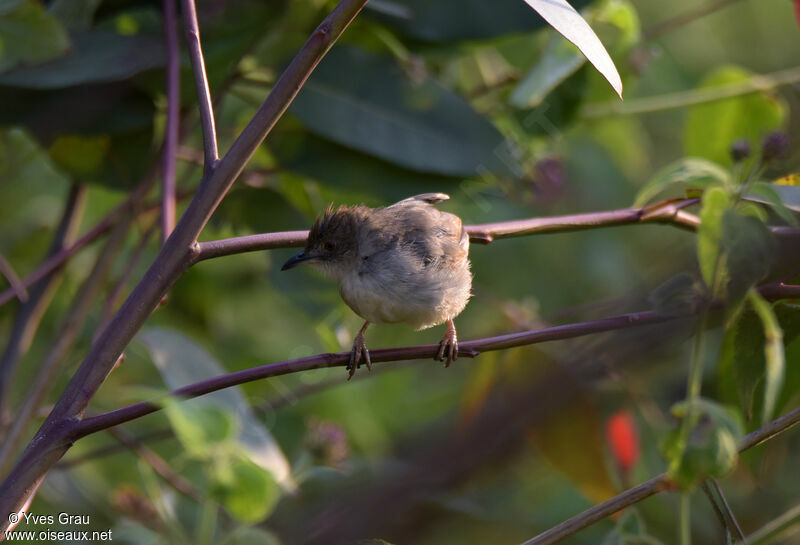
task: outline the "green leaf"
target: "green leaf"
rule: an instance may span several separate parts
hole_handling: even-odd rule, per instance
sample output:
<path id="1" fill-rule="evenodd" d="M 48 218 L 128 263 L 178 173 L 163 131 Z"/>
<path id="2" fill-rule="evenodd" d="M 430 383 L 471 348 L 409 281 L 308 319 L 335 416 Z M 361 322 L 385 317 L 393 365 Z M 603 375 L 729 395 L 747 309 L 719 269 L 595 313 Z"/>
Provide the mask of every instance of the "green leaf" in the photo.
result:
<path id="1" fill-rule="evenodd" d="M 746 420 L 750 424 L 749 428 L 754 428 L 764 419 L 763 406 L 766 401 L 761 385 L 765 383 L 767 368 L 764 326 L 758 315 L 752 310 L 745 310 L 727 328 L 722 343 L 717 371 L 721 396 L 726 403 L 737 404 L 741 407 Z M 783 335 L 783 342 L 785 346 L 786 361 L 792 361 L 788 354 L 797 354 L 796 348 L 800 345 L 794 342 L 800 335 L 800 313 L 794 305 L 776 303 L 772 309 Z M 787 385 L 775 406 L 779 409 L 785 405 L 796 392 L 792 386 L 800 383 L 800 374 L 796 365 L 787 365 L 785 371 Z M 773 372 L 780 371 L 780 363 L 777 368 L 773 367 Z"/>
<path id="2" fill-rule="evenodd" d="M 258 527 L 246 526 L 239 526 L 223 539 L 220 545 L 281 545 L 280 540 L 272 533 Z"/>
<path id="3" fill-rule="evenodd" d="M 764 354 L 766 363 L 765 378 L 764 406 L 762 414 L 762 425 L 765 425 L 772 419 L 785 376 L 785 359 L 783 339 L 783 332 L 771 305 L 755 290 L 751 289 L 748 293 L 748 299 L 762 323 L 764 334 Z"/>
<path id="4" fill-rule="evenodd" d="M 57 165 L 76 177 L 85 178 L 99 169 L 104 161 L 110 147 L 110 137 L 106 135 L 91 137 L 83 137 L 76 135 L 68 135 L 57 138 L 49 149 L 50 157 Z"/>
<path id="5" fill-rule="evenodd" d="M 736 403 L 742 410 L 747 422 L 753 421 L 755 394 L 763 379 L 765 366 L 763 349 L 764 343 L 763 329 L 757 316 L 751 310 L 740 313 L 735 321 L 728 326 L 721 346 L 717 373 L 719 378 L 719 385 L 722 398 L 729 403 Z"/>
<path id="6" fill-rule="evenodd" d="M 72 31 L 83 31 L 90 28 L 94 14 L 102 0 L 54 0 L 49 7 L 49 12 L 56 17 L 68 28 Z"/>
<path id="7" fill-rule="evenodd" d="M 683 450 L 680 439 L 681 433 L 679 428 L 669 433 L 664 439 L 661 445 L 662 452 L 670 463 L 668 472 L 669 478 L 684 488 L 690 488 L 700 481 L 710 477 L 723 477 L 735 467 L 738 460 L 738 443 L 743 435 L 743 428 L 735 412 L 710 400 L 700 398 L 692 403 L 692 413 L 699 417 L 697 425 L 691 431 L 688 444 Z M 677 418 L 685 418 L 690 404 L 684 401 L 673 406 L 672 411 Z"/>
<path id="8" fill-rule="evenodd" d="M 237 429 L 236 421 L 231 413 L 213 405 L 193 403 L 186 403 L 179 399 L 171 399 L 164 404 L 165 413 L 179 440 L 191 457 L 203 460 L 209 459 L 218 445 L 231 441 L 235 437 Z"/>
<path id="9" fill-rule="evenodd" d="M 244 457 L 235 457 L 223 470 L 218 472 L 212 487 L 212 496 L 235 518 L 240 522 L 246 524 L 252 524 L 262 521 L 272 512 L 280 496 L 280 491 L 271 473 Z"/>
<path id="10" fill-rule="evenodd" d="M 746 198 L 758 202 L 769 205 L 776 214 L 788 224 L 792 226 L 798 226 L 798 222 L 797 218 L 790 208 L 784 204 L 781 194 L 778 189 L 780 187 L 766 182 L 755 182 L 750 185 L 750 191 Z M 797 195 L 800 196 L 800 191 Z"/>
<path id="11" fill-rule="evenodd" d="M 456 40 L 488 38 L 511 33 L 535 30 L 544 27 L 547 23 L 520 0 L 496 0 L 489 2 L 482 0 L 378 0 L 367 3 L 366 16 L 386 23 L 398 31 L 414 38 L 431 42 L 444 42 Z M 573 5 L 579 9 L 589 4 L 592 0 L 574 0 Z"/>
<path id="12" fill-rule="evenodd" d="M 721 261 L 722 220 L 725 212 L 731 205 L 731 197 L 725 189 L 718 187 L 712 187 L 702 195 L 702 206 L 700 214 L 701 223 L 697 231 L 697 245 L 698 259 L 702 276 L 706 286 L 710 288 L 714 287 L 714 278 L 718 270 L 722 270 L 723 265 Z"/>
<path id="13" fill-rule="evenodd" d="M 553 34 L 548 41 L 540 60 L 515 88 L 509 98 L 511 104 L 519 108 L 532 108 L 540 105 L 546 96 L 555 88 L 581 67 L 586 62 L 585 58 L 575 46 L 559 35 Z"/>
<path id="14" fill-rule="evenodd" d="M 22 0 L 17 2 L 7 3 L 0 12 L 0 72 L 4 72 L 17 66 L 37 64 L 59 57 L 67 51 L 70 45 L 69 36 L 56 18 L 47 13 L 40 2 L 33 0 Z"/>
<path id="15" fill-rule="evenodd" d="M 701 156 L 724 165 L 730 165 L 732 161 L 729 151 L 731 143 L 740 139 L 748 139 L 754 149 L 758 149 L 761 138 L 768 132 L 779 128 L 786 122 L 786 106 L 776 95 L 765 92 L 744 95 L 692 106 L 689 110 L 684 131 L 685 151 L 687 155 Z M 749 82 L 754 76 L 745 69 L 734 66 L 725 66 L 717 69 L 702 81 L 699 88 L 706 89 L 727 85 Z"/>
<path id="16" fill-rule="evenodd" d="M 54 89 L 92 83 L 123 81 L 140 72 L 163 66 L 165 61 L 164 57 L 163 40 L 159 37 L 141 35 L 127 36 L 101 31 L 90 31 L 73 36 L 73 47 L 68 55 L 42 65 L 19 68 L 0 75 L 0 85 L 30 89 Z"/>
<path id="17" fill-rule="evenodd" d="M 730 175 L 728 171 L 716 163 L 701 158 L 687 157 L 674 162 L 664 168 L 642 187 L 635 200 L 634 206 L 639 207 L 653 200 L 667 191 L 677 189 L 684 191 L 688 189 L 700 189 L 704 190 L 716 185 L 727 185 L 730 181 Z"/>
<path id="18" fill-rule="evenodd" d="M 622 82 L 613 61 L 603 45 L 590 26 L 576 10 L 565 0 L 524 0 L 535 10 L 558 32 L 575 45 L 585 55 L 587 59 L 603 76 L 609 83 L 618 95 L 622 99 Z"/>
<path id="19" fill-rule="evenodd" d="M 206 351 L 191 340 L 178 332 L 159 328 L 149 328 L 142 331 L 137 337 L 147 348 L 164 381 L 170 389 L 176 389 L 191 383 L 221 375 L 227 372 Z M 211 403 L 236 415 L 241 424 L 237 439 L 242 448 L 242 452 L 261 467 L 273 473 L 276 480 L 287 487 L 291 487 L 289 464 L 272 436 L 254 415 L 246 399 L 239 388 L 227 388 L 201 397 L 202 402 Z M 189 405 L 197 401 L 186 401 Z"/>
<path id="20" fill-rule="evenodd" d="M 391 58 L 376 56 L 355 48 L 338 47 L 328 54 L 303 88 L 290 109 L 314 133 L 339 143 L 413 170 L 456 176 L 473 176 L 482 168 L 503 175 L 518 175 L 523 171 L 517 160 L 507 154 L 501 159 L 505 139 L 490 121 L 476 112 L 464 100 L 431 79 L 414 85 Z M 343 72 L 358 72 L 359 78 L 341 78 Z"/>
<path id="21" fill-rule="evenodd" d="M 382 203 L 396 202 L 410 195 L 431 191 L 457 192 L 462 179 L 412 171 L 363 153 L 352 150 L 293 127 L 283 129 L 287 124 L 281 124 L 274 132 L 268 143 L 279 163 L 286 169 L 321 182 L 320 187 L 324 201 Z M 268 220 L 263 212 L 259 212 L 262 224 Z M 285 227 L 273 224 L 271 230 Z M 227 204 L 223 201 L 222 208 Z"/>
<path id="22" fill-rule="evenodd" d="M 724 255 L 725 277 L 727 281 L 725 285 L 725 296 L 730 304 L 735 305 L 745 294 L 749 289 L 765 277 L 769 272 L 776 256 L 777 245 L 773 235 L 766 225 L 758 218 L 748 215 L 744 215 L 729 209 L 724 211 L 722 221 L 722 234 L 721 245 Z"/>

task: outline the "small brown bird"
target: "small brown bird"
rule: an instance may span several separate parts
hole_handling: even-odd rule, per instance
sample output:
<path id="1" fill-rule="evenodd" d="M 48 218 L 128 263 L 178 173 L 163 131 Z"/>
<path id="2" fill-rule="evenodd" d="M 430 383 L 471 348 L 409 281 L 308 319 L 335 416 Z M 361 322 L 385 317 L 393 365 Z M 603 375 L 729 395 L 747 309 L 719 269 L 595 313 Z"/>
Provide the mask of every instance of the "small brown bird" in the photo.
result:
<path id="1" fill-rule="evenodd" d="M 465 307 L 470 297 L 472 276 L 468 257 L 469 239 L 458 216 L 437 210 L 433 205 L 449 199 L 448 195 L 441 193 L 427 193 L 408 198 L 387 207 L 371 208 L 361 205 L 334 209 L 331 204 L 317 219 L 310 231 L 305 248 L 287 261 L 280 270 L 286 270 L 303 263 L 315 264 L 327 275 L 337 280 L 340 294 L 349 307 L 366 321 L 355 338 L 348 367 L 351 378 L 362 358 L 371 370 L 370 356 L 364 341 L 364 334 L 369 323 L 406 323 L 419 330 L 447 322 L 448 326 L 435 359 L 446 362 L 446 367 L 458 356 L 458 346 L 454 319 Z"/>

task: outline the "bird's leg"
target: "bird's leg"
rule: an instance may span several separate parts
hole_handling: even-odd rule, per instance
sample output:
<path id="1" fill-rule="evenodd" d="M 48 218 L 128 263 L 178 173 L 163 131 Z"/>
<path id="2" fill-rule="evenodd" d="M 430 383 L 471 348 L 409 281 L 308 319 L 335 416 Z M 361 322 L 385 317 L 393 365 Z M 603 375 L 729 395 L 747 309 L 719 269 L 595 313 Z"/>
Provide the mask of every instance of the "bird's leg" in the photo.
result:
<path id="1" fill-rule="evenodd" d="M 455 325 L 452 318 L 447 321 L 447 330 L 440 344 L 438 352 L 435 359 L 439 361 L 445 361 L 445 367 L 449 367 L 451 361 L 456 360 L 458 356 L 458 345 Z"/>
<path id="2" fill-rule="evenodd" d="M 348 381 L 352 378 L 355 372 L 356 368 L 360 365 L 360 361 L 363 353 L 366 366 L 371 372 L 371 365 L 370 356 L 364 340 L 364 334 L 370 322 L 366 321 L 356 336 L 354 340 L 349 362 L 347 369 L 349 370 Z"/>

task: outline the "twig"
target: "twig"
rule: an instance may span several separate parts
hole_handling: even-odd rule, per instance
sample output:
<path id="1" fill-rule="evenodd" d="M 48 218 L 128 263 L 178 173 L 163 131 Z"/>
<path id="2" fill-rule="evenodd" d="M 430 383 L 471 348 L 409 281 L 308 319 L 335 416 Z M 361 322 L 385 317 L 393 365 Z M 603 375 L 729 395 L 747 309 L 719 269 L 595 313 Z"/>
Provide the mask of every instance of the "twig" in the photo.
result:
<path id="1" fill-rule="evenodd" d="M 4 434 L 6 423 L 3 417 L 8 404 L 7 397 L 14 373 L 20 360 L 27 352 L 30 347 L 39 324 L 60 283 L 62 269 L 57 268 L 33 286 L 29 301 L 20 307 L 15 319 L 7 344 L 0 360 L 0 434 Z M 80 223 L 86 199 L 87 191 L 83 184 L 73 184 L 67 197 L 65 207 L 48 252 L 49 256 L 57 254 L 73 241 Z"/>
<path id="2" fill-rule="evenodd" d="M 674 29 L 685 25 L 733 3 L 739 0 L 717 0 L 686 11 L 659 23 L 648 28 L 644 33 L 644 40 L 651 40 L 661 35 Z"/>
<path id="3" fill-rule="evenodd" d="M 118 428 L 111 428 L 106 430 L 123 445 L 132 451 L 152 467 L 155 472 L 177 491 L 192 499 L 198 503 L 202 504 L 205 500 L 202 493 L 196 489 L 192 483 L 172 470 L 167 462 L 156 453 L 143 444 L 137 439 L 126 432 Z"/>
<path id="4" fill-rule="evenodd" d="M 46 277 L 65 263 L 69 259 L 89 244 L 107 232 L 119 218 L 131 205 L 133 201 L 133 194 L 113 209 L 89 231 L 71 245 L 63 248 L 51 255 L 32 273 L 21 281 L 22 286 L 28 288 Z M 14 297 L 14 290 L 8 290 L 0 294 L 0 306 Z"/>
<path id="5" fill-rule="evenodd" d="M 707 481 L 702 483 L 701 488 L 709 502 L 726 536 L 726 543 L 732 535 L 732 532 L 728 522 L 710 488 Z"/>
<path id="6" fill-rule="evenodd" d="M 27 302 L 29 298 L 29 295 L 26 289 L 22 284 L 19 277 L 9 263 L 1 253 L 0 256 L 0 273 L 5 277 L 18 300 L 23 303 Z"/>
<path id="7" fill-rule="evenodd" d="M 179 133 L 180 111 L 180 52 L 178 39 L 177 16 L 175 0 L 163 0 L 163 29 L 167 52 L 166 71 L 166 117 L 164 143 L 162 153 L 162 208 L 161 212 L 162 230 L 162 243 L 168 238 L 175 226 L 176 202 L 176 168 Z"/>
<path id="8" fill-rule="evenodd" d="M 125 218 L 116 224 L 109 239 L 65 314 L 64 320 L 60 326 L 56 339 L 45 357 L 30 389 L 25 395 L 23 404 L 14 415 L 13 423 L 0 448 L 0 473 L 4 471 L 12 460 L 18 440 L 22 435 L 48 391 L 61 365 L 75 342 L 88 315 L 92 304 L 113 261 L 124 242 L 133 213 L 129 211 Z"/>
<path id="9" fill-rule="evenodd" d="M 53 469 L 62 470 L 66 470 L 87 462 L 115 454 L 126 449 L 125 445 L 116 442 L 70 458 L 59 462 L 55 465 Z M 137 436 L 130 436 L 142 445 L 146 442 L 157 441 L 174 437 L 174 431 L 170 428 L 163 428 L 148 433 Z"/>
<path id="10" fill-rule="evenodd" d="M 773 543 L 776 539 L 789 537 L 790 533 L 796 532 L 800 523 L 800 505 L 796 505 L 778 517 L 769 522 L 747 537 L 742 545 L 760 545 L 768 543 Z"/>
<path id="11" fill-rule="evenodd" d="M 661 474 L 638 486 L 630 489 L 614 497 L 583 512 L 523 543 L 522 545 L 547 545 L 556 543 L 586 527 L 646 498 L 671 487 L 668 483 L 667 474 Z M 800 406 L 744 437 L 740 443 L 738 450 L 742 452 L 770 439 L 794 426 L 800 422 Z"/>
<path id="12" fill-rule="evenodd" d="M 763 75 L 753 75 L 747 81 L 706 88 L 693 89 L 647 97 L 627 99 L 624 103 L 612 101 L 584 105 L 581 110 L 580 115 L 585 118 L 594 118 L 621 115 L 635 115 L 685 107 L 722 100 L 729 98 L 761 92 L 796 83 L 800 81 L 800 69 L 796 67 Z"/>
<path id="13" fill-rule="evenodd" d="M 470 226 L 465 227 L 472 243 L 487 244 L 498 239 L 536 234 L 557 233 L 604 227 L 642 223 L 665 223 L 693 229 L 700 222 L 696 216 L 682 209 L 685 201 L 674 202 L 670 201 L 644 207 L 551 217 L 542 217 Z M 271 249 L 304 246 L 309 231 L 287 231 L 283 232 L 266 233 L 198 243 L 195 262 L 234 254 Z"/>
<path id="14" fill-rule="evenodd" d="M 114 312 L 116 303 L 119 298 L 120 294 L 125 287 L 136 265 L 143 255 L 149 241 L 156 229 L 158 222 L 154 222 L 142 235 L 137 246 L 128 260 L 124 270 L 118 279 L 116 284 L 109 293 L 105 301 L 99 323 L 101 324 L 96 328 L 95 339 L 105 327 L 109 321 Z"/>
<path id="15" fill-rule="evenodd" d="M 595 320 L 485 338 L 459 343 L 459 356 L 474 357 L 484 352 L 551 341 L 560 340 L 625 328 L 657 324 L 677 319 L 688 315 L 667 315 L 646 311 L 626 314 Z M 218 390 L 261 379 L 314 369 L 344 366 L 349 363 L 349 353 L 330 353 L 258 366 L 223 375 L 188 385 L 173 391 L 169 395 L 187 398 L 197 397 Z M 161 408 L 158 404 L 150 402 L 140 402 L 135 404 L 85 419 L 75 424 L 69 435 L 72 440 L 156 412 Z M 438 352 L 439 345 L 418 345 L 412 346 L 371 350 L 372 363 L 431 358 Z"/>
<path id="16" fill-rule="evenodd" d="M 277 410 L 287 405 L 297 402 L 303 397 L 362 380 L 374 377 L 383 373 L 399 369 L 401 365 L 390 367 L 377 368 L 368 374 L 362 373 L 355 375 L 351 382 L 341 377 L 332 378 L 310 384 L 304 384 L 284 393 L 279 394 L 253 406 L 253 412 L 258 413 L 264 413 Z M 57 464 L 54 468 L 61 469 L 67 469 L 96 459 L 115 454 L 123 450 L 124 446 L 117 444 L 113 444 L 98 448 Z M 166 439 L 174 436 L 173 428 L 162 428 L 134 438 L 141 443 Z"/>
<path id="17" fill-rule="evenodd" d="M 8 513 L 17 511 L 42 481 L 49 470 L 71 446 L 70 433 L 95 393 L 103 383 L 124 349 L 170 287 L 190 265 L 197 237 L 249 159 L 286 110 L 321 59 L 363 7 L 367 0 L 342 0 L 316 29 L 285 70 L 262 105 L 226 154 L 201 182 L 192 201 L 149 269 L 92 347 L 65 390 L 12 471 L 0 485 L 0 512 Z M 0 518 L 0 531 L 6 530 L 9 522 Z"/>
<path id="18" fill-rule="evenodd" d="M 712 478 L 709 480 L 721 502 L 724 513 L 728 521 L 729 526 L 732 526 L 735 530 L 740 540 L 744 540 L 745 536 L 719 484 L 716 479 Z"/>
<path id="19" fill-rule="evenodd" d="M 468 341 L 459 343 L 458 356 L 474 357 L 484 352 L 571 338 L 633 327 L 657 324 L 691 316 L 693 312 L 688 311 L 682 314 L 660 314 L 654 311 L 642 311 L 588 321 L 556 326 Z M 328 353 L 253 367 L 191 384 L 170 392 L 171 396 L 193 398 L 215 391 L 253 381 L 307 370 L 343 366 L 349 364 L 350 352 L 344 353 Z M 84 419 L 75 425 L 70 434 L 71 440 L 156 412 L 162 407 L 152 402 L 140 402 L 118 409 Z M 438 352 L 439 345 L 418 345 L 412 346 L 371 350 L 372 362 L 384 362 L 430 358 Z M 776 292 L 777 297 L 783 298 Z"/>
<path id="20" fill-rule="evenodd" d="M 182 0 L 182 12 L 186 39 L 192 64 L 198 100 L 204 144 L 204 171 L 206 175 L 216 164 L 219 157 L 214 113 L 202 50 L 196 7 L 194 0 Z"/>

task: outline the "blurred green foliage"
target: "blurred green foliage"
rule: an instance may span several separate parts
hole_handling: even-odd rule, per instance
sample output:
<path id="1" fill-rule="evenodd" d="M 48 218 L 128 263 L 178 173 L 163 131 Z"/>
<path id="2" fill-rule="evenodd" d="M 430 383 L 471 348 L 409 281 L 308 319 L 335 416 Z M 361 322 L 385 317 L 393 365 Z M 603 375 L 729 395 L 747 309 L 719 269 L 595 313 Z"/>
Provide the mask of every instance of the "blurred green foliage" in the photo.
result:
<path id="1" fill-rule="evenodd" d="M 666 198 L 700 197 L 690 210 L 703 220 L 697 234 L 653 224 L 510 239 L 471 248 L 475 296 L 457 322 L 460 339 L 469 339 L 653 308 L 670 313 L 697 307 L 714 295 L 727 297 L 731 309 L 702 332 L 702 399 L 685 401 L 693 334 L 691 323 L 655 326 L 462 358 L 447 370 L 432 362 L 383 364 L 347 383 L 342 369 L 314 370 L 247 384 L 190 403 L 167 401 L 163 411 L 123 426 L 198 490 L 202 499 L 183 496 L 128 449 L 82 461 L 81 457 L 117 443 L 103 432 L 80 440 L 43 484 L 31 512 L 90 514 L 92 529 L 112 528 L 124 543 L 382 543 L 418 544 L 519 543 L 623 489 L 672 467 L 675 479 L 688 487 L 706 476 L 718 476 L 734 511 L 748 533 L 798 502 L 790 478 L 798 461 L 798 437 L 789 432 L 737 460 L 735 441 L 761 424 L 767 405 L 778 414 L 797 405 L 800 385 L 797 310 L 789 301 L 769 307 L 777 325 L 771 331 L 748 297 L 789 253 L 767 227 L 795 225 L 800 196 L 797 184 L 773 185 L 775 178 L 800 171 L 797 149 L 764 162 L 764 139 L 775 129 L 799 140 L 797 86 L 774 86 L 770 73 L 796 67 L 800 38 L 789 1 L 742 0 L 649 38 L 653 26 L 698 5 L 696 1 L 575 0 L 613 57 L 626 87 L 622 106 L 602 77 L 521 1 L 372 0 L 327 56 L 242 174 L 202 235 L 202 240 L 307 227 L 328 203 L 384 205 L 423 191 L 443 191 L 452 197 L 444 206 L 469 224 L 650 205 Z M 0 5 L 0 251 L 23 278 L 42 262 L 71 183 L 89 184 L 81 232 L 88 231 L 158 166 L 165 120 L 164 63 L 160 3 L 123 0 L 5 0 Z M 333 284 L 309 269 L 280 274 L 290 249 L 226 257 L 197 264 L 178 281 L 91 403 L 91 411 L 110 410 L 198 380 L 271 362 L 348 349 L 361 322 L 341 300 Z M 282 69 L 334 3 L 326 0 L 197 2 L 221 151 L 227 149 L 272 87 Z M 159 250 L 153 239 L 135 263 L 133 251 L 159 214 L 153 205 L 135 220 L 93 311 L 47 397 L 53 403 L 92 342 L 120 279 L 124 297 Z M 676 543 L 677 494 L 662 494 L 572 537 L 570 543 Z M 15 378 L 10 408 L 19 407 L 103 241 L 71 258 L 63 281 Z M 192 195 L 201 176 L 202 144 L 189 58 L 184 48 L 181 59 L 182 142 L 178 172 L 180 194 Z M 619 472 L 603 434 L 605 419 L 623 406 L 633 415 L 639 434 L 639 462 L 627 475 Z M 368 330 L 367 344 L 374 348 L 438 342 L 442 331 L 381 324 Z M 693 536 L 702 543 L 725 539 L 707 500 L 693 493 Z M 11 331 L 18 302 L 0 306 L 0 347 Z M 760 85 L 755 91 L 708 101 L 708 92 L 748 82 Z M 746 139 L 750 156 L 734 162 L 730 146 Z M 764 341 L 777 326 L 782 333 L 781 354 Z M 677 431 L 688 411 L 695 421 L 685 442 Z"/>

